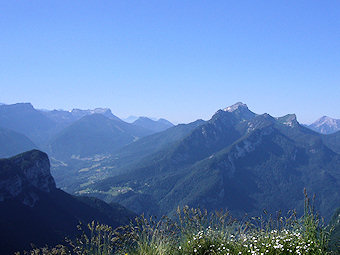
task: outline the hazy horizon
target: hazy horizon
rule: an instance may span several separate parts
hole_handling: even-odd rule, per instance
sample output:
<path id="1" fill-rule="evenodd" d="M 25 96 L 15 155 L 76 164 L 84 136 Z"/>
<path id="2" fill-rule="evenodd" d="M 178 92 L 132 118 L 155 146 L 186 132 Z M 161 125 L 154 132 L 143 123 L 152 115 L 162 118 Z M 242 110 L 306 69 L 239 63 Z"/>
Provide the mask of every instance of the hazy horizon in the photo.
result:
<path id="1" fill-rule="evenodd" d="M 102 106 L 104 107 L 83 108 L 79 108 L 75 107 L 75 108 L 68 109 L 58 108 L 60 109 L 52 108 L 49 109 L 45 108 L 41 108 L 37 107 L 30 102 L 24 102 L 8 103 L 0 102 L 0 106 L 2 104 L 9 105 L 19 103 L 31 103 L 34 108 L 38 110 L 45 111 L 51 111 L 55 110 L 62 111 L 68 111 L 70 112 L 75 109 L 84 110 L 93 110 L 97 108 L 108 109 L 110 109 L 112 113 L 113 114 L 123 120 L 125 120 L 131 117 L 145 117 L 149 118 L 153 120 L 164 119 L 166 119 L 164 116 L 157 116 L 137 115 L 132 113 L 129 115 L 123 116 L 119 116 L 121 115 L 117 114 L 108 107 Z M 227 105 L 218 109 L 215 110 L 211 115 L 206 118 L 201 117 L 201 118 L 194 119 L 186 122 L 178 122 L 167 119 L 167 120 L 171 122 L 176 125 L 179 124 L 187 124 L 189 123 L 200 119 L 205 120 L 209 120 L 213 115 L 215 113 L 219 110 L 222 110 L 227 107 L 233 105 L 232 103 L 231 105 Z M 329 117 L 333 118 L 332 116 L 322 115 L 316 119 L 309 122 L 301 122 L 299 116 L 296 115 L 297 119 L 298 120 L 300 124 L 311 124 L 322 117 L 326 116 Z M 254 112 L 254 113 L 258 114 L 262 114 L 266 113 L 271 115 L 273 117 L 281 117 L 288 114 L 296 114 L 292 112 L 281 115 L 274 115 L 267 112 L 260 113 Z M 244 103 L 248 106 L 249 110 L 253 111 L 249 106 L 249 105 L 244 102 L 240 103 Z M 240 102 L 236 102 L 234 104 L 238 103 Z"/>

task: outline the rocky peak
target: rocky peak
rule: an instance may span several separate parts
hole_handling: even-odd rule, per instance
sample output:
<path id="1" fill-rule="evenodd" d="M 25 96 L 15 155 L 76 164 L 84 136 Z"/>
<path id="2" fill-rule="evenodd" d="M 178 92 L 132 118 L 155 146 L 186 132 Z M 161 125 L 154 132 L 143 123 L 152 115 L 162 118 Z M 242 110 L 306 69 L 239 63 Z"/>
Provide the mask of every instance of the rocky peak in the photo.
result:
<path id="1" fill-rule="evenodd" d="M 243 102 L 239 102 L 235 104 L 225 108 L 221 111 L 226 112 L 233 114 L 237 119 L 242 120 L 249 120 L 253 119 L 256 115 L 256 114 L 249 110 L 246 104 L 242 103 Z"/>
<path id="2" fill-rule="evenodd" d="M 25 205 L 34 206 L 35 202 L 39 200 L 39 192 L 43 192 L 48 193 L 56 189 L 55 181 L 54 180 L 50 173 L 50 163 L 47 154 L 37 150 L 33 150 L 18 155 L 8 159 L 0 159 L 0 201 L 19 198 Z"/>
<path id="3" fill-rule="evenodd" d="M 340 120 L 338 119 L 334 119 L 330 117 L 326 116 L 324 116 L 322 117 L 310 125 L 308 126 L 313 130 L 319 132 L 323 134 L 330 134 L 336 132 L 340 130 Z"/>
<path id="4" fill-rule="evenodd" d="M 252 119 L 247 123 L 248 125 L 248 132 L 251 132 L 258 129 L 262 129 L 268 127 L 273 126 L 275 122 L 275 119 L 270 115 L 266 113 L 263 114 L 259 115 L 258 115 Z"/>
<path id="5" fill-rule="evenodd" d="M 319 127 L 320 126 L 324 125 L 335 126 L 340 126 L 340 120 L 331 118 L 332 117 L 324 116 L 322 117 L 315 122 L 315 126 Z"/>
<path id="6" fill-rule="evenodd" d="M 241 102 L 238 102 L 234 104 L 223 109 L 223 111 L 231 112 L 235 112 L 234 111 L 244 108 L 242 109 L 248 109 L 247 105 Z"/>
<path id="7" fill-rule="evenodd" d="M 277 119 L 280 123 L 285 125 L 288 126 L 293 127 L 297 125 L 298 123 L 297 118 L 295 114 L 288 114 L 282 117 L 277 118 Z"/>

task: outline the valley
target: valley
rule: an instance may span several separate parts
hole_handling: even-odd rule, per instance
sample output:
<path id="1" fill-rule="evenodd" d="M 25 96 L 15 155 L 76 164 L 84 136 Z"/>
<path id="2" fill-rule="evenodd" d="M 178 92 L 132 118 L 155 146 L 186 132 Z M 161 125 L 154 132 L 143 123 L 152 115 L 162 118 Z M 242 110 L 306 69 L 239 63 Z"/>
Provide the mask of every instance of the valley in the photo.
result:
<path id="1" fill-rule="evenodd" d="M 112 114 L 110 110 L 76 111 L 68 112 L 74 119 L 62 117 L 67 113 L 54 111 L 42 113 L 26 104 L 28 113 L 46 117 L 52 115 L 55 122 L 54 130 L 60 129 L 58 125 L 65 125 L 64 129 L 52 137 L 47 136 L 41 146 L 49 154 L 51 162 L 51 172 L 55 179 L 58 187 L 72 194 L 98 197 L 107 202 L 116 202 L 139 214 L 158 215 L 172 215 L 178 206 L 201 207 L 210 210 L 229 209 L 234 215 L 241 216 L 245 214 L 257 215 L 265 209 L 272 213 L 278 210 L 288 211 L 294 207 L 301 215 L 301 193 L 304 188 L 317 195 L 316 204 L 323 216 L 328 220 L 339 204 L 340 176 L 339 169 L 340 159 L 337 140 L 333 139 L 338 133 L 326 135 L 314 131 L 298 123 L 295 115 L 287 115 L 283 117 L 273 117 L 267 114 L 254 114 L 244 103 L 238 103 L 218 111 L 208 121 L 198 120 L 192 123 L 170 126 L 164 131 L 156 132 L 149 126 L 154 122 L 158 128 L 159 123 L 148 118 L 149 128 L 124 122 Z M 52 130 L 48 129 L 42 133 L 51 134 Z M 24 115 L 21 109 L 17 115 Z M 34 138 L 28 131 L 27 136 Z"/>

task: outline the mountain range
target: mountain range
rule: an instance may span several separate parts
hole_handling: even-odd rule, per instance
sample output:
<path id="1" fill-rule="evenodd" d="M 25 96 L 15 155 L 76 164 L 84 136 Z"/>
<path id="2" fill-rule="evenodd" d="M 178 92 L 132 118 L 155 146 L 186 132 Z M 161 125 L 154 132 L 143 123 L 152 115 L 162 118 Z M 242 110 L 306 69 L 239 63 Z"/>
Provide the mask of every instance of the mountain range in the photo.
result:
<path id="1" fill-rule="evenodd" d="M 32 142 L 38 146 L 42 146 L 49 138 L 53 133 L 57 132 L 57 126 L 55 122 L 47 117 L 41 112 L 37 110 L 29 103 L 17 103 L 19 104 L 7 105 L 0 105 L 0 127 L 11 130 L 24 135 L 28 137 Z"/>
<path id="2" fill-rule="evenodd" d="M 173 213 L 177 207 L 186 205 L 205 208 L 209 210 L 228 209 L 235 215 L 241 216 L 245 213 L 258 216 L 264 208 L 270 211 L 296 209 L 302 213 L 303 188 L 317 195 L 316 203 L 322 215 L 328 219 L 339 204 L 340 179 L 339 174 L 340 132 L 324 135 L 300 124 L 293 113 L 282 117 L 273 117 L 268 114 L 255 114 L 244 103 L 238 103 L 218 111 L 207 121 L 199 120 L 192 123 L 173 126 L 166 121 L 156 121 L 146 118 L 140 118 L 132 123 L 127 123 L 114 116 L 110 110 L 101 108 L 93 110 L 55 111 L 47 112 L 34 109 L 30 104 L 0 105 L 0 122 L 4 129 L 23 134 L 32 141 L 31 146 L 42 148 L 50 155 L 52 173 L 59 187 L 73 194 L 94 196 L 109 202 L 117 202 L 137 213 L 161 215 Z M 35 124 L 25 120 L 26 114 L 34 117 Z M 40 130 L 42 135 L 34 134 Z M 45 137 L 42 141 L 36 137 Z"/>
<path id="3" fill-rule="evenodd" d="M 0 122 L 1 134 L 5 135 L 4 130 L 7 130 L 6 139 L 17 139 L 19 135 L 11 134 L 7 132 L 15 132 L 26 137 L 24 142 L 23 138 L 18 139 L 18 143 L 23 142 L 22 146 L 17 144 L 18 151 L 10 151 L 13 149 L 2 146 L 2 155 L 9 156 L 27 150 L 27 138 L 31 143 L 28 149 L 39 148 L 47 152 L 53 157 L 58 157 L 62 155 L 62 160 L 70 160 L 70 157 L 74 155 L 81 157 L 86 156 L 94 156 L 94 153 L 105 154 L 109 154 L 114 150 L 122 147 L 142 137 L 158 132 L 162 131 L 174 125 L 163 119 L 154 121 L 145 117 L 131 124 L 123 121 L 113 114 L 109 108 L 97 108 L 93 110 L 89 110 L 73 109 L 72 111 L 56 110 L 51 111 L 45 110 L 37 110 L 29 103 L 19 103 L 10 105 L 0 104 Z M 11 147 L 10 143 L 2 143 L 7 145 Z M 72 144 L 72 148 L 67 147 Z"/>
<path id="4" fill-rule="evenodd" d="M 96 114 L 100 114 L 110 119 L 119 120 L 118 116 L 113 115 L 110 109 L 106 108 L 96 108 L 92 110 L 73 109 L 72 111 L 56 110 L 49 111 L 47 110 L 41 110 L 42 113 L 49 118 L 58 124 L 64 127 L 88 115 Z"/>
<path id="5" fill-rule="evenodd" d="M 121 149 L 120 152 L 98 163 L 97 170 L 110 166 L 106 177 L 73 188 L 75 193 L 91 195 L 109 201 L 115 201 L 138 213 L 143 213 L 160 215 L 173 213 L 177 207 L 186 205 L 205 208 L 209 210 L 227 209 L 239 217 L 245 214 L 258 215 L 265 209 L 273 213 L 278 210 L 286 211 L 295 208 L 301 214 L 303 210 L 303 189 L 307 188 L 308 192 L 317 194 L 316 205 L 323 216 L 328 219 L 340 204 L 340 156 L 336 149 L 339 145 L 333 140 L 333 146 L 327 136 L 317 133 L 299 124 L 294 114 L 276 118 L 266 114 L 258 115 L 249 110 L 245 104 L 238 103 L 215 113 L 210 120 L 186 125 L 173 127 L 163 132 L 146 137 Z M 178 135 L 176 130 L 184 130 L 188 132 L 182 132 Z"/>
<path id="6" fill-rule="evenodd" d="M 86 157 L 98 154 L 108 154 L 140 138 L 153 133 L 153 132 L 147 129 L 124 122 L 118 119 L 112 119 L 100 114 L 95 114 L 87 115 L 67 127 L 59 133 L 50 141 L 48 151 L 56 158 L 65 160 L 69 159 L 73 156 Z"/>
<path id="7" fill-rule="evenodd" d="M 32 150 L 7 159 L 0 159 L 0 250 L 1 254 L 9 254 L 26 249 L 31 249 L 31 243 L 37 246 L 52 245 L 63 242 L 65 237 L 71 238 L 78 234 L 76 225 L 80 222 L 84 224 L 95 220 L 113 227 L 128 223 L 135 214 L 127 210 L 123 207 L 115 203 L 107 204 L 98 199 L 85 197 L 78 197 L 72 196 L 57 188 L 54 180 L 50 173 L 50 164 L 47 154 L 37 150 Z"/>

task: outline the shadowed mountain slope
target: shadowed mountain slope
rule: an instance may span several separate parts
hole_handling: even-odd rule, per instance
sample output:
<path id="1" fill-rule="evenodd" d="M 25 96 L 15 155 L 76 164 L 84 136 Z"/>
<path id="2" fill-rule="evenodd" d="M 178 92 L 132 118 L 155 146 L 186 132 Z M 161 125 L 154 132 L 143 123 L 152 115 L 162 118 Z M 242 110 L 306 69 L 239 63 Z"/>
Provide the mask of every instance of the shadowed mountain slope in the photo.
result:
<path id="1" fill-rule="evenodd" d="M 72 237 L 77 234 L 76 226 L 80 221 L 85 224 L 90 221 L 95 220 L 115 227 L 122 224 L 126 224 L 134 214 L 122 207 L 116 204 L 109 205 L 97 199 L 81 197 L 81 198 L 74 197 L 56 188 L 54 180 L 50 174 L 49 161 L 46 154 L 37 150 L 33 150 L 8 159 L 0 159 L 0 250 L 1 254 L 7 254 L 24 249 L 29 249 L 31 243 L 40 246 L 47 244 L 52 245 L 63 241 L 66 236 Z"/>
<path id="2" fill-rule="evenodd" d="M 340 131 L 338 131 L 338 132 L 323 136 L 322 137 L 323 140 L 326 145 L 333 150 L 338 153 L 340 153 Z"/>
<path id="3" fill-rule="evenodd" d="M 106 179 L 93 184 L 88 187 L 88 192 L 109 201 L 116 201 L 139 213 L 143 212 L 153 214 L 168 214 L 176 209 L 178 205 L 200 206 L 209 210 L 224 209 L 229 209 L 236 215 L 240 216 L 246 213 L 258 215 L 265 209 L 269 211 L 297 209 L 300 214 L 302 210 L 303 188 L 307 188 L 309 192 L 317 194 L 317 205 L 322 215 L 329 219 L 333 211 L 340 203 L 340 156 L 325 144 L 322 135 L 300 125 L 293 114 L 278 118 L 274 118 L 267 114 L 259 115 L 254 114 L 242 102 L 222 110 L 220 110 L 207 122 L 198 126 L 180 140 L 173 144 L 146 157 L 131 165 L 121 174 Z"/>

